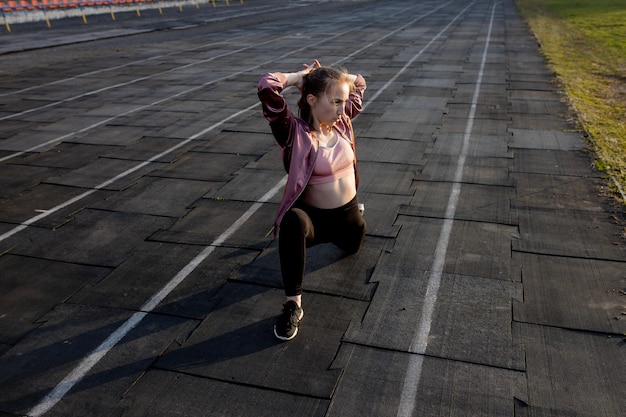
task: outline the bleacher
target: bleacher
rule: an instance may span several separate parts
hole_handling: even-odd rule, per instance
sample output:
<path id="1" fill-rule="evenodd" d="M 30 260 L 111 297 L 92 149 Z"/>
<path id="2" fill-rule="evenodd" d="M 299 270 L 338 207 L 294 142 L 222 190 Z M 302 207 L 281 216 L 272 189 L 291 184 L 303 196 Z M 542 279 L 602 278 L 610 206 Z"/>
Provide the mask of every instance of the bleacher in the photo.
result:
<path id="1" fill-rule="evenodd" d="M 50 9 L 70 7 L 95 6 L 102 5 L 118 4 L 139 2 L 148 1 L 155 1 L 153 0 L 77 0 L 73 1 L 61 0 L 6 0 L 8 1 L 0 0 L 0 6 L 4 12 L 21 11 L 25 10 L 46 9 Z"/>
<path id="2" fill-rule="evenodd" d="M 182 10 L 183 5 L 193 4 L 198 8 L 200 3 L 210 3 L 216 8 L 216 0 L 89 0 L 0 0 L 0 10 L 3 23 L 7 32 L 11 32 L 10 24 L 44 20 L 47 26 L 51 27 L 50 19 L 57 19 L 70 16 L 82 16 L 83 22 L 87 24 L 87 15 L 97 13 L 110 13 L 112 19 L 115 20 L 115 13 L 133 8 L 139 16 L 141 8 L 156 8 L 162 14 L 162 7 L 176 7 Z M 222 0 L 225 4 L 229 6 L 230 0 Z M 238 1 L 243 4 L 243 0 Z"/>

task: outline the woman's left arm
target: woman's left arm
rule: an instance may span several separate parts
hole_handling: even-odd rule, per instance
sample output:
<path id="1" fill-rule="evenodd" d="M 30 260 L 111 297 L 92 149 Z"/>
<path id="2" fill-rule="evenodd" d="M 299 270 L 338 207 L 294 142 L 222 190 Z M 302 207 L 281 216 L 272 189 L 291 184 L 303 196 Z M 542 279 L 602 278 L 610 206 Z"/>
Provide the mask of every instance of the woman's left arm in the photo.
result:
<path id="1" fill-rule="evenodd" d="M 350 92 L 348 101 L 345 110 L 346 114 L 350 119 L 355 118 L 359 114 L 360 114 L 363 108 L 362 104 L 364 92 L 366 89 L 366 82 L 364 78 L 359 74 L 355 75 L 350 74 L 353 83 L 353 87 Z"/>

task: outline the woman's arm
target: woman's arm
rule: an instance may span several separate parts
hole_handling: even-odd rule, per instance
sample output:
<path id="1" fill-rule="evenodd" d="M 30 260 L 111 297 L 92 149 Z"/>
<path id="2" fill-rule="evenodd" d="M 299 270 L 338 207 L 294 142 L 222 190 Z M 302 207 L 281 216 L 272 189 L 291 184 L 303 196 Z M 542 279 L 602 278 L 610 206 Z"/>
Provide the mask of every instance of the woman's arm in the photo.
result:
<path id="1" fill-rule="evenodd" d="M 351 79 L 353 79 L 353 87 L 350 92 L 349 99 L 345 109 L 347 117 L 351 118 L 355 118 L 359 114 L 360 114 L 363 108 L 362 103 L 364 92 L 366 89 L 366 83 L 364 78 L 360 74 L 354 75 L 350 74 Z"/>
<path id="2" fill-rule="evenodd" d="M 289 77 L 289 74 L 276 72 L 263 74 L 260 78 L 258 84 L 258 96 L 261 102 L 264 117 L 268 120 L 273 134 L 276 140 L 281 147 L 285 147 L 289 138 L 290 127 L 294 116 L 281 92 L 290 85 L 289 82 L 293 82 L 293 77 Z"/>
<path id="3" fill-rule="evenodd" d="M 268 120 L 274 136 L 280 146 L 285 147 L 288 143 L 291 124 L 294 122 L 294 116 L 282 94 L 283 90 L 289 87 L 293 86 L 301 90 L 304 75 L 308 74 L 311 70 L 320 66 L 316 59 L 311 66 L 305 64 L 303 70 L 297 72 L 287 73 L 276 72 L 263 74 L 260 78 L 258 85 L 258 96 L 262 104 L 263 112 L 264 117 Z"/>
<path id="4" fill-rule="evenodd" d="M 285 88 L 289 86 L 293 86 L 296 87 L 300 92 L 302 89 L 303 77 L 310 71 L 308 70 L 297 71 L 299 72 L 289 73 L 285 73 L 286 79 L 286 83 Z"/>

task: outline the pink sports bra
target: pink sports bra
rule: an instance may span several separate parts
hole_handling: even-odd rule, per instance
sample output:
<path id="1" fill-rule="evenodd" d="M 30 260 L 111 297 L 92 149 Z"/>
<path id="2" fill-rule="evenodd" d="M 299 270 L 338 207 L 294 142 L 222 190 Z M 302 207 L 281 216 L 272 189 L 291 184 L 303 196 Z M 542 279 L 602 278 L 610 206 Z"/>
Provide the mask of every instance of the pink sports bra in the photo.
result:
<path id="1" fill-rule="evenodd" d="M 354 175 L 354 167 L 353 163 L 354 157 L 354 153 L 350 144 L 347 139 L 340 136 L 337 141 L 332 147 L 319 147 L 316 161 L 314 169 L 308 184 L 319 184 L 331 182 L 347 176 L 351 174 Z"/>

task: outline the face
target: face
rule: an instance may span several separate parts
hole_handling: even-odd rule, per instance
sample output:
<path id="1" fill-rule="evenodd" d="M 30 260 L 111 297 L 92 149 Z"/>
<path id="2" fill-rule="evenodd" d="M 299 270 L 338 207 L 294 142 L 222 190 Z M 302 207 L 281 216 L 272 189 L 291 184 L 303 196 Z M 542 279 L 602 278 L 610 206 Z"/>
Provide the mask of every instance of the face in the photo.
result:
<path id="1" fill-rule="evenodd" d="M 334 125 L 341 115 L 345 114 L 345 106 L 348 100 L 350 91 L 347 83 L 333 83 L 328 91 L 325 95 L 317 96 L 310 95 L 308 99 L 314 119 L 320 124 L 324 124 L 328 126 Z"/>

